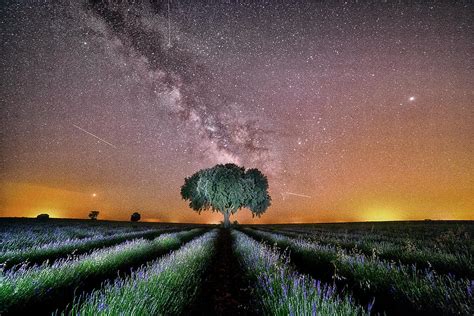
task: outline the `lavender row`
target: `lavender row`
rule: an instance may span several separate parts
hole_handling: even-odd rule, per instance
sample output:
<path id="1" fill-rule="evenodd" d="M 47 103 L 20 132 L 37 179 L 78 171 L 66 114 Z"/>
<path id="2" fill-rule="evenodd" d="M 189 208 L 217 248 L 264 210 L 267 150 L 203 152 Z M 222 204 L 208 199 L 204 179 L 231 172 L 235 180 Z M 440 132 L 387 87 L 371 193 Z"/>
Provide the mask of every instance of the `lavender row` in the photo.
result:
<path id="1" fill-rule="evenodd" d="M 60 242 L 64 240 L 78 240 L 88 238 L 103 238 L 118 234 L 124 234 L 132 232 L 155 230 L 170 228 L 177 225 L 149 223 L 141 223 L 137 224 L 126 222 L 94 221 L 61 220 L 53 219 L 46 221 L 41 221 L 34 219 L 24 219 L 20 220 L 8 219 L 3 219 L 0 223 L 0 253 L 8 251 L 25 249 L 39 246 L 46 243 Z"/>
<path id="2" fill-rule="evenodd" d="M 453 274 L 459 277 L 474 278 L 474 257 L 469 251 L 449 253 L 440 249 L 422 248 L 410 242 L 403 244 L 385 241 L 374 242 L 363 237 L 348 239 L 344 236 L 329 236 L 306 232 L 306 233 L 290 231 L 283 229 L 277 233 L 294 238 L 304 238 L 309 242 L 332 247 L 339 247 L 351 253 L 360 253 L 369 256 L 391 261 L 400 262 L 404 264 L 414 264 L 419 268 L 433 268 L 437 273 Z M 270 232 L 274 232 L 264 228 L 259 228 L 259 230 Z"/>
<path id="3" fill-rule="evenodd" d="M 363 301 L 368 301 L 375 296 L 375 308 L 379 311 L 391 312 L 396 314 L 407 313 L 427 312 L 433 315 L 451 314 L 456 315 L 472 315 L 474 311 L 473 291 L 474 283 L 471 279 L 457 279 L 449 275 L 440 275 L 431 270 L 420 270 L 412 265 L 403 265 L 360 254 L 349 254 L 334 247 L 312 243 L 299 239 L 294 239 L 281 235 L 249 229 L 244 229 L 246 233 L 260 240 L 264 240 L 284 249 L 289 249 L 292 258 L 301 270 L 326 280 L 334 280 L 342 286 L 349 286 L 356 297 Z"/>
<path id="4" fill-rule="evenodd" d="M 451 222 L 447 221 L 438 222 L 434 221 L 426 221 L 424 222 L 407 222 L 361 223 L 304 224 L 292 225 L 263 225 L 261 226 L 270 229 L 291 231 L 302 234 L 308 233 L 318 235 L 338 237 L 342 236 L 347 239 L 358 239 L 362 238 L 376 242 L 381 241 L 385 241 L 398 243 L 413 242 L 418 246 L 425 247 L 441 248 L 444 250 L 449 250 L 458 246 L 463 247 L 462 242 L 471 239 L 474 234 L 474 223 L 467 221 L 455 221 Z"/>
<path id="5" fill-rule="evenodd" d="M 276 250 L 259 243 L 239 232 L 232 232 L 234 240 L 234 250 L 256 288 L 258 301 L 264 314 L 269 315 L 363 315 L 370 314 L 370 305 L 367 311 L 359 305 L 355 304 L 349 295 L 338 295 L 335 286 L 322 283 L 320 281 L 296 272 L 292 269 L 287 257 Z"/>
<path id="6" fill-rule="evenodd" d="M 126 272 L 129 268 L 155 258 L 171 250 L 179 248 L 181 244 L 190 240 L 203 232 L 202 228 L 171 234 L 164 234 L 153 240 L 136 239 L 108 248 L 99 249 L 91 253 L 71 258 L 61 259 L 50 265 L 46 263 L 32 267 L 24 266 L 14 270 L 3 271 L 0 277 L 0 314 L 5 313 L 20 314 L 26 310 L 37 309 L 42 309 L 46 310 L 52 306 L 57 306 L 57 298 L 71 298 L 77 288 L 90 286 L 101 282 L 111 277 L 116 276 L 118 271 Z"/>
<path id="7" fill-rule="evenodd" d="M 55 259 L 67 256 L 72 254 L 77 255 L 98 248 L 111 246 L 125 241 L 140 238 L 153 238 L 172 229 L 152 229 L 143 231 L 143 230 L 113 235 L 107 237 L 97 236 L 80 239 L 66 239 L 59 241 L 55 241 L 38 245 L 25 249 L 5 251 L 0 253 L 0 264 L 3 264 L 3 269 L 8 269 L 16 265 L 21 264 L 26 262 L 31 263 L 41 263 L 46 260 L 52 261 Z"/>
<path id="8" fill-rule="evenodd" d="M 375 225 L 368 223 L 337 224 L 305 225 L 288 225 L 282 226 L 276 225 L 272 226 L 264 225 L 258 227 L 258 229 L 281 232 L 303 236 L 323 242 L 346 244 L 353 247 L 357 244 L 365 243 L 370 247 L 371 243 L 375 245 L 381 244 L 389 246 L 398 247 L 408 251 L 418 250 L 423 251 L 431 251 L 449 254 L 474 254 L 474 246 L 471 241 L 474 233 L 474 224 L 464 222 L 462 223 L 433 223 L 429 224 L 411 223 L 403 223 L 403 225 L 391 223 L 379 223 Z"/>
<path id="9" fill-rule="evenodd" d="M 161 259 L 138 269 L 127 278 L 118 278 L 114 281 L 106 284 L 99 290 L 93 291 L 89 296 L 76 298 L 75 302 L 69 310 L 62 314 L 85 315 L 181 315 L 195 299 L 204 273 L 211 260 L 214 250 L 216 231 L 212 231 L 186 244 L 180 249 L 175 251 Z"/>

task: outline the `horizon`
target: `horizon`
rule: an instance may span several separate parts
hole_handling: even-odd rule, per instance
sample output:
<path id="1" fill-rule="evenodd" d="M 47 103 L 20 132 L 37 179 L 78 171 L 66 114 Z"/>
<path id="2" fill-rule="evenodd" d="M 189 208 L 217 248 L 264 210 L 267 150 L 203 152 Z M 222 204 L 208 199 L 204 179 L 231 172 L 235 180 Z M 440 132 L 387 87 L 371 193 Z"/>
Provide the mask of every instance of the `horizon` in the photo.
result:
<path id="1" fill-rule="evenodd" d="M 285 225 L 303 225 L 336 224 L 356 224 L 379 223 L 398 223 L 407 222 L 411 223 L 448 222 L 452 223 L 465 222 L 473 222 L 474 220 L 467 220 L 459 219 L 461 220 L 429 219 L 423 219 L 421 220 L 383 220 L 363 221 L 343 222 L 345 221 L 331 222 L 292 222 L 270 223 L 238 223 L 238 225 L 268 225 L 272 226 Z M 127 220 L 105 219 L 97 218 L 95 221 L 128 223 L 130 222 L 135 224 L 139 223 L 150 224 L 172 224 L 195 225 L 222 225 L 222 221 L 218 222 L 211 222 L 207 223 L 201 222 L 172 222 L 148 221 L 144 218 L 134 222 Z M 47 219 L 38 221 L 42 222 L 50 220 L 58 220 L 87 221 L 91 221 L 90 218 L 64 218 L 50 217 Z M 35 217 L 0 217 L 0 220 L 11 220 L 24 219 L 39 220 Z"/>
<path id="2" fill-rule="evenodd" d="M 281 225 L 304 224 L 327 224 L 374 223 L 421 222 L 469 222 L 474 221 L 474 219 L 450 219 L 440 218 L 438 219 L 434 218 L 412 219 L 372 219 L 348 221 L 341 220 L 337 221 L 321 221 L 317 222 L 301 221 L 269 222 L 257 220 L 246 222 L 241 222 L 235 216 L 231 218 L 231 222 L 237 220 L 238 224 L 245 225 Z M 220 214 L 215 214 L 215 219 L 204 221 L 191 221 L 187 222 L 183 221 L 164 221 L 154 218 L 145 217 L 146 213 L 141 213 L 139 212 L 142 217 L 138 222 L 143 223 L 156 223 L 191 224 L 217 225 L 223 223 Z M 49 214 L 49 219 L 58 220 L 82 220 L 89 221 L 88 216 L 80 217 L 55 217 L 46 212 L 47 213 L 39 213 L 34 216 L 1 216 L 0 219 L 29 219 L 36 220 L 38 215 L 43 214 Z M 130 217 L 131 213 L 120 219 L 115 218 L 103 217 L 104 214 L 99 213 L 98 221 L 130 222 Z M 196 219 L 203 219 L 200 217 Z"/>
<path id="3" fill-rule="evenodd" d="M 474 195 L 473 132 L 472 53 L 474 46 L 471 37 L 473 3 L 413 3 L 405 6 L 393 3 L 333 3 L 302 1 L 296 3 L 232 2 L 196 3 L 190 0 L 108 4 L 85 0 L 76 2 L 4 3 L 0 5 L 2 49 L 1 55 L 0 124 L 0 217 L 35 217 L 42 212 L 58 218 L 86 218 L 90 210 L 100 210 L 99 220 L 127 220 L 133 211 L 152 222 L 220 223 L 223 214 L 205 212 L 197 215 L 179 195 L 184 179 L 201 169 L 224 163 L 234 163 L 247 168 L 257 168 L 267 176 L 272 204 L 262 216 L 254 218 L 249 210 L 241 209 L 231 220 L 246 224 L 437 220 L 474 220 Z"/>

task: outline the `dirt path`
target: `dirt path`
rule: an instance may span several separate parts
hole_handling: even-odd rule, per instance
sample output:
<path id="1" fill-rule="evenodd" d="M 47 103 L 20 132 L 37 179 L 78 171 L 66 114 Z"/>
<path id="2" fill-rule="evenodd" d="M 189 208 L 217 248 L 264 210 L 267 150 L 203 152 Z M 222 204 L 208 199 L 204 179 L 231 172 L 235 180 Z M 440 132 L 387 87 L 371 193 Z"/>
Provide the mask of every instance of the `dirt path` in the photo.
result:
<path id="1" fill-rule="evenodd" d="M 216 244 L 216 253 L 215 258 L 202 285 L 203 291 L 197 303 L 192 309 L 191 315 L 257 315 L 251 304 L 251 289 L 246 280 L 237 260 L 232 251 L 232 241 L 230 233 L 230 229 L 220 229 L 218 238 Z"/>

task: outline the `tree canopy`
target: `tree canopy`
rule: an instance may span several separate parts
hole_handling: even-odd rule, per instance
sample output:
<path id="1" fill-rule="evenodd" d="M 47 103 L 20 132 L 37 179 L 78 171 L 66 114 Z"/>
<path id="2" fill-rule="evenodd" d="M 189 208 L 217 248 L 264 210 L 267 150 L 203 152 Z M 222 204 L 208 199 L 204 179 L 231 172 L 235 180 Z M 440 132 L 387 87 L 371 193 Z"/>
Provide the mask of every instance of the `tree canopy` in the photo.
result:
<path id="1" fill-rule="evenodd" d="M 137 222 L 141 219 L 141 215 L 137 212 L 134 212 L 131 216 L 131 221 L 133 222 Z"/>
<path id="2" fill-rule="evenodd" d="M 88 215 L 91 220 L 97 220 L 98 214 L 99 216 L 99 211 L 96 211 L 94 210 L 90 212 L 89 215 Z"/>
<path id="3" fill-rule="evenodd" d="M 257 169 L 246 169 L 233 164 L 220 164 L 211 168 L 199 170 L 191 176 L 185 179 L 185 183 L 181 188 L 181 194 L 183 199 L 189 201 L 189 206 L 198 213 L 208 210 L 224 213 L 224 226 L 230 226 L 229 218 L 230 214 L 235 214 L 240 208 L 246 208 L 250 210 L 253 216 L 261 216 L 271 204 L 271 198 L 268 192 L 268 181 L 266 176 Z"/>

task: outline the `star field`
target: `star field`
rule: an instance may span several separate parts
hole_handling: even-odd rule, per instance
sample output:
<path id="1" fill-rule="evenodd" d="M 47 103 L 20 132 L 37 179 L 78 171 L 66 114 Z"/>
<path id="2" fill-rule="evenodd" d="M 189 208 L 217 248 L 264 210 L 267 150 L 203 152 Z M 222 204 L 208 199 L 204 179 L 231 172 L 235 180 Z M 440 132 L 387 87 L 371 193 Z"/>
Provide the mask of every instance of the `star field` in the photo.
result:
<path id="1" fill-rule="evenodd" d="M 0 65 L 1 181 L 0 212 L 3 216 L 33 216 L 43 211 L 62 217 L 85 217 L 91 208 L 100 209 L 103 218 L 127 219 L 132 211 L 141 211 L 143 219 L 171 221 L 214 221 L 214 215 L 195 215 L 179 197 L 179 188 L 186 176 L 217 163 L 232 162 L 261 169 L 269 178 L 273 205 L 260 222 L 402 219 L 472 219 L 474 206 L 472 154 L 474 150 L 473 136 L 472 4 L 468 2 L 418 2 L 403 4 L 393 2 L 341 3 L 305 1 L 170 1 L 103 1 L 9 1 L 1 5 L 0 33 L 2 44 Z M 244 222 L 252 221 L 244 211 L 237 218 Z"/>

